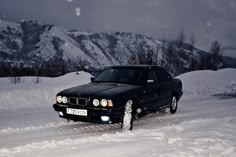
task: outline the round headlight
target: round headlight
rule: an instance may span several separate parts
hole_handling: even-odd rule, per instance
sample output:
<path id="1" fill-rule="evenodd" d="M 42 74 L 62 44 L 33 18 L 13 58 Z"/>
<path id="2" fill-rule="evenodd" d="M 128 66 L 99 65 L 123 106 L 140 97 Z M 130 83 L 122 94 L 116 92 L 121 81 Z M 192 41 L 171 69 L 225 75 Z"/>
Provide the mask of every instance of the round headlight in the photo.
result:
<path id="1" fill-rule="evenodd" d="M 62 97 L 62 101 L 63 103 L 67 103 L 67 98 L 66 97 Z"/>
<path id="2" fill-rule="evenodd" d="M 107 105 L 107 100 L 106 99 L 102 99 L 101 101 L 101 105 L 104 107 L 108 106 Z"/>
<path id="3" fill-rule="evenodd" d="M 98 99 L 94 99 L 93 101 L 93 105 L 96 106 L 100 105 L 99 104 L 99 100 Z"/>
<path id="4" fill-rule="evenodd" d="M 57 100 L 58 103 L 61 103 L 62 101 L 62 97 L 61 96 L 57 96 L 56 100 Z"/>

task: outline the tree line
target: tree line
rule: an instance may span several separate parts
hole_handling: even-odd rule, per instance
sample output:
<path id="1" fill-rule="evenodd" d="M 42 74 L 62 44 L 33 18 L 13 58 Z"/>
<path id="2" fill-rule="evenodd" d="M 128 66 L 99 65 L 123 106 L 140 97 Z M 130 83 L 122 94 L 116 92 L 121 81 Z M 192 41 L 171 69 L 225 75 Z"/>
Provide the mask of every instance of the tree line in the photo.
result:
<path id="1" fill-rule="evenodd" d="M 211 70 L 215 70 L 223 68 L 223 58 L 222 54 L 223 54 L 220 42 L 218 40 L 214 40 L 210 46 L 208 53 L 200 52 L 200 55 L 196 55 L 193 51 L 200 51 L 195 48 L 196 40 L 194 34 L 191 35 L 187 44 L 186 36 L 182 28 L 177 35 L 176 39 L 172 40 L 166 40 L 164 37 L 161 41 L 161 45 L 159 49 L 154 49 L 148 48 L 144 49 L 144 52 L 140 53 L 134 53 L 130 56 L 129 60 L 129 64 L 141 64 L 154 65 L 158 65 L 163 67 L 169 71 L 174 75 L 178 75 L 185 72 L 197 70 L 204 70 L 208 69 Z M 163 57 L 165 59 L 159 59 Z M 187 61 L 187 63 L 183 61 Z"/>

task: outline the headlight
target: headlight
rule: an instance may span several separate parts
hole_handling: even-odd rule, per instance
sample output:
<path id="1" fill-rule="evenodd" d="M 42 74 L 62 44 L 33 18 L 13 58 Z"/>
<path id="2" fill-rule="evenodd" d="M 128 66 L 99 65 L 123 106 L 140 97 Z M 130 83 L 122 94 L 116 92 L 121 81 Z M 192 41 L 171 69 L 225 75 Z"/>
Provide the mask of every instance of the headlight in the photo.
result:
<path id="1" fill-rule="evenodd" d="M 98 99 L 94 99 L 93 101 L 93 105 L 97 107 L 99 104 L 99 100 Z"/>
<path id="2" fill-rule="evenodd" d="M 102 99 L 101 101 L 101 105 L 104 107 L 108 106 L 107 105 L 107 100 L 106 99 Z"/>
<path id="3" fill-rule="evenodd" d="M 62 101 L 63 103 L 67 103 L 67 98 L 66 97 L 62 97 Z"/>
<path id="4" fill-rule="evenodd" d="M 62 97 L 61 96 L 57 96 L 56 100 L 58 103 L 62 103 Z"/>

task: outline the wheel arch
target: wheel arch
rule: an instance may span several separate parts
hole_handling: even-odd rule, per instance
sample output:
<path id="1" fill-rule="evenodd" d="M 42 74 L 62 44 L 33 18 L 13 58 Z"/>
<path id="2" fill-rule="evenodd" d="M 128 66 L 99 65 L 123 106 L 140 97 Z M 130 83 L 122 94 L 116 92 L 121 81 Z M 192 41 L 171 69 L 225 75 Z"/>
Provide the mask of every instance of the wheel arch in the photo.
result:
<path id="1" fill-rule="evenodd" d="M 175 96 L 177 97 L 177 100 L 179 100 L 179 96 L 180 96 L 178 92 L 177 91 L 173 91 L 172 93 L 172 97 Z"/>

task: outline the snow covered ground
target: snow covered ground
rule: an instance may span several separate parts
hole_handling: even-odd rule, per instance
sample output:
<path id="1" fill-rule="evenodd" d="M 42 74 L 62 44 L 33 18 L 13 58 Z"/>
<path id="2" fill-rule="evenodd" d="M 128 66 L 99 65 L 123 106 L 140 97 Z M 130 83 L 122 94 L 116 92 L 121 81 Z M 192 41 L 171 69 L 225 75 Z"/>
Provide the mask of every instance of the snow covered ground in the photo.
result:
<path id="1" fill-rule="evenodd" d="M 49 157 L 56 156 L 61 157 L 65 156 L 70 157 L 113 157 L 128 156 L 149 157 L 153 156 L 164 157 L 198 157 L 236 157 L 236 69 L 224 69 L 217 71 L 199 71 L 187 73 L 177 77 L 183 80 L 184 94 L 179 103 L 179 107 L 177 113 L 173 115 L 164 112 L 151 114 L 134 122 L 134 130 L 130 132 L 121 132 L 119 124 L 111 125 L 105 125 L 85 123 L 76 123 L 72 122 L 68 123 L 64 119 L 59 119 L 57 113 L 53 111 L 52 105 L 55 100 L 55 94 L 62 89 L 84 83 L 89 82 L 89 74 L 82 72 L 78 76 L 73 73 L 57 78 L 42 78 L 42 83 L 35 85 L 31 78 L 24 78 L 24 84 L 14 85 L 10 85 L 8 78 L 0 78 L 0 85 L 0 157 Z"/>

